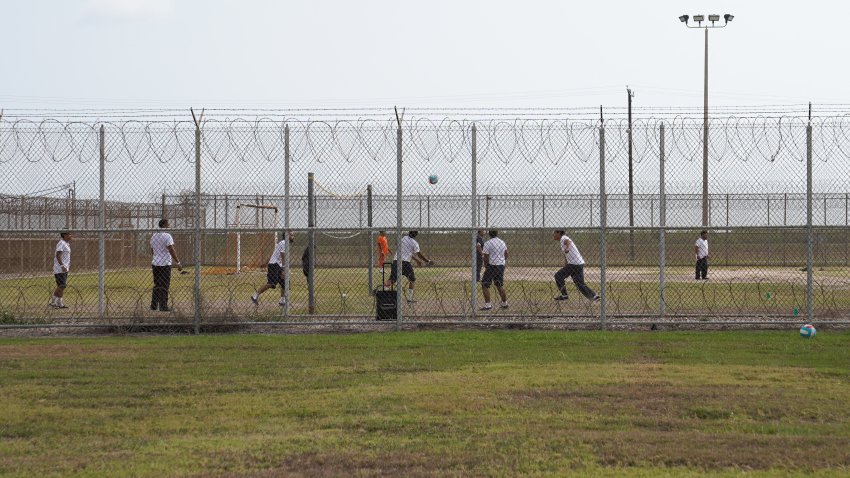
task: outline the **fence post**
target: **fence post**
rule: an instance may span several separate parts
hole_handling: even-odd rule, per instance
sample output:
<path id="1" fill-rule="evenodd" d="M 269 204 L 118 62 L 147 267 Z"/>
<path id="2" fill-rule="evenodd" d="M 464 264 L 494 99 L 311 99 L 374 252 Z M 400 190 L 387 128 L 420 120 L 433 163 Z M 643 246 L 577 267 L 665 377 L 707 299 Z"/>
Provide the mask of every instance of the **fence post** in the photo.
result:
<path id="1" fill-rule="evenodd" d="M 490 203 L 491 197 L 488 193 L 485 198 L 485 227 L 489 228 L 489 217 Z"/>
<path id="2" fill-rule="evenodd" d="M 787 192 L 785 192 L 783 198 L 783 226 L 787 226 L 787 196 L 788 196 Z"/>
<path id="3" fill-rule="evenodd" d="M 813 319 L 813 233 L 812 222 L 813 218 L 812 201 L 812 127 L 810 122 L 806 129 L 807 139 L 807 160 L 806 164 L 807 172 L 807 190 L 806 194 L 807 208 L 807 242 L 806 259 L 807 281 L 806 298 L 807 320 L 810 324 Z"/>
<path id="4" fill-rule="evenodd" d="M 664 123 L 660 124 L 660 164 L 659 187 L 660 196 L 659 213 L 659 263 L 660 267 L 659 280 L 659 315 L 663 318 L 666 312 L 665 287 L 666 252 L 665 247 L 666 237 L 666 202 L 665 179 L 665 152 L 664 148 L 665 140 L 665 132 Z"/>
<path id="5" fill-rule="evenodd" d="M 105 238 L 106 216 L 105 193 L 105 127 L 101 124 L 99 134 L 99 226 L 100 230 L 98 234 L 98 319 L 105 319 Z"/>
<path id="6" fill-rule="evenodd" d="M 201 267 L 201 257 L 200 206 L 201 170 L 201 134 L 200 123 L 196 123 L 195 138 L 195 193 L 194 236 L 195 236 L 194 245 L 194 333 L 199 335 L 200 331 L 201 301 L 201 285 L 200 281 Z"/>
<path id="7" fill-rule="evenodd" d="M 402 161 L 403 157 L 402 148 L 402 126 L 399 118 L 397 117 L 398 126 L 397 129 L 397 167 L 396 190 L 396 260 L 394 265 L 397 279 L 396 284 L 396 329 L 400 328 L 401 323 L 403 319 L 403 301 L 404 295 L 402 291 L 402 255 L 401 251 L 402 233 Z"/>
<path id="8" fill-rule="evenodd" d="M 374 289 L 373 282 L 374 256 L 375 247 L 374 246 L 374 231 L 372 230 L 373 224 L 373 209 L 372 198 L 373 192 L 371 184 L 367 184 L 367 225 L 369 229 L 369 235 L 368 233 L 369 241 L 368 246 L 369 250 L 368 273 L 368 287 L 369 294 L 372 294 Z M 383 263 L 379 265 L 383 268 Z"/>
<path id="9" fill-rule="evenodd" d="M 477 210 L 476 206 L 477 200 L 477 128 L 473 122 L 471 133 L 471 225 L 474 229 L 471 234 L 471 276 L 470 315 L 472 320 L 476 320 L 477 306 L 477 233 L 478 225 Z"/>
<path id="10" fill-rule="evenodd" d="M 599 130 L 599 151 L 600 169 L 599 184 L 600 206 L 600 224 L 599 228 L 600 234 L 600 304 L 600 325 L 604 328 L 606 324 L 606 299 L 607 295 L 606 286 L 606 241 L 607 209 L 606 198 L 605 175 L 605 134 L 604 125 L 601 124 Z"/>
<path id="11" fill-rule="evenodd" d="M 287 242 L 287 248 L 286 261 L 284 265 L 284 300 L 283 315 L 284 319 L 288 318 L 290 303 L 290 265 L 292 253 L 291 243 L 289 242 L 290 226 L 290 161 L 291 157 L 290 144 L 290 130 L 288 125 L 284 125 L 284 130 L 284 225 L 284 238 Z"/>
<path id="12" fill-rule="evenodd" d="M 314 173 L 308 171 L 308 247 L 309 251 L 308 256 L 308 311 L 311 315 L 315 313 L 315 255 L 316 202 L 314 184 Z"/>

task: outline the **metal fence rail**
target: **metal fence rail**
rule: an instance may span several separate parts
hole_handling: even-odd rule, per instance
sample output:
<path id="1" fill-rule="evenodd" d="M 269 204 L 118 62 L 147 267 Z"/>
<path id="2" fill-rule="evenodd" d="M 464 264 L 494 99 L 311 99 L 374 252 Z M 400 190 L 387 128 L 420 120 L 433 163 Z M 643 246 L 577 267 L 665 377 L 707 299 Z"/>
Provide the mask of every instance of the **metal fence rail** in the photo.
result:
<path id="1" fill-rule="evenodd" d="M 411 229 L 430 265 L 414 266 L 416 280 L 410 296 L 408 279 L 399 282 L 395 320 L 381 324 L 450 323 L 714 323 L 847 321 L 850 310 L 850 239 L 847 167 L 850 162 L 850 129 L 845 116 L 712 118 L 709 131 L 709 196 L 702 196 L 702 120 L 682 117 L 607 121 L 580 119 L 435 119 L 427 117 L 315 121 L 281 118 L 98 122 L 0 118 L 0 328 L 27 327 L 182 324 L 198 330 L 209 324 L 374 324 L 376 291 L 389 276 L 392 254 L 380 265 L 375 240 L 383 230 L 393 254 Z M 496 230 L 510 251 L 504 275 L 508 306 L 484 311 L 475 237 L 479 230 Z M 186 274 L 172 273 L 168 312 L 150 310 L 153 285 L 149 239 L 165 217 Z M 587 300 L 568 281 L 569 301 L 552 300 L 559 293 L 553 276 L 565 263 L 554 230 L 565 230 L 585 260 L 584 277 L 601 301 Z M 59 230 L 72 232 L 72 263 L 62 309 L 47 305 L 54 292 L 53 261 Z M 283 288 L 264 292 L 255 304 L 250 297 L 267 282 L 267 265 L 278 241 L 291 234 Z M 709 231 L 709 281 L 695 280 L 694 242 L 701 230 Z M 709 205 L 705 223 L 701 220 L 703 200 Z"/>

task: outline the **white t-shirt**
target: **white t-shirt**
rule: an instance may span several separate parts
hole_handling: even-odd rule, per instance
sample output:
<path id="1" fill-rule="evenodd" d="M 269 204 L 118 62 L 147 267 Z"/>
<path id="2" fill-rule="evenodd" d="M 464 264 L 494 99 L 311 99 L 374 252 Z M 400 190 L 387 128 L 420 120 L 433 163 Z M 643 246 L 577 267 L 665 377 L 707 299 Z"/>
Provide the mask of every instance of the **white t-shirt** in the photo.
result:
<path id="1" fill-rule="evenodd" d="M 401 242 L 401 258 L 403 262 L 410 262 L 413 255 L 420 252 L 420 246 L 416 240 L 408 236 L 403 236 Z M 394 260 L 398 260 L 398 251 L 394 256 Z"/>
<path id="2" fill-rule="evenodd" d="M 168 250 L 168 246 L 174 246 L 174 241 L 171 235 L 165 232 L 158 232 L 153 234 L 150 241 L 150 245 L 153 251 L 152 266 L 167 266 L 172 265 L 172 261 L 171 256 Z"/>
<path id="3" fill-rule="evenodd" d="M 282 253 L 287 254 L 288 250 L 287 240 L 285 239 L 279 242 L 276 246 L 272 255 L 269 260 L 268 264 L 277 264 L 283 266 L 280 255 Z"/>
<path id="4" fill-rule="evenodd" d="M 560 240 L 561 249 L 565 256 L 567 263 L 573 265 L 584 265 L 585 262 L 574 242 L 567 236 L 563 235 Z M 568 240 L 571 244 L 567 250 L 566 243 Z"/>
<path id="5" fill-rule="evenodd" d="M 70 268 L 70 259 L 71 251 L 70 244 L 63 239 L 56 244 L 55 252 L 61 252 L 60 257 L 61 255 L 62 262 L 66 267 L 69 272 Z M 57 259 L 55 253 L 54 255 L 53 268 L 54 274 L 59 274 L 64 272 Z"/>
<path id="6" fill-rule="evenodd" d="M 697 248 L 697 254 L 698 260 L 708 256 L 709 252 L 708 241 L 701 238 L 699 238 L 695 241 L 695 245 Z"/>
<path id="7" fill-rule="evenodd" d="M 495 237 L 488 240 L 484 245 L 482 249 L 483 253 L 488 255 L 488 261 L 490 265 L 506 265 L 505 254 L 507 251 L 506 243 L 498 237 Z"/>

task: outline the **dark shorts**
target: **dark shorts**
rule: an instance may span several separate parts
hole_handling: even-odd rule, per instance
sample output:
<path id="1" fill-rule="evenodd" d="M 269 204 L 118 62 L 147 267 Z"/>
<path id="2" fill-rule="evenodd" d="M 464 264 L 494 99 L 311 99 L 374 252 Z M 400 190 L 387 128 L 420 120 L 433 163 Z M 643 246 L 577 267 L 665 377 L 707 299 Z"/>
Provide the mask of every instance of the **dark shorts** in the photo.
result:
<path id="1" fill-rule="evenodd" d="M 415 282 L 415 273 L 413 267 L 411 263 L 407 261 L 402 261 L 402 275 L 410 280 L 408 281 Z M 390 281 L 395 282 L 397 279 L 397 261 L 393 261 L 392 266 L 390 277 Z"/>
<path id="2" fill-rule="evenodd" d="M 267 267 L 267 283 L 271 288 L 275 288 L 277 284 L 284 285 L 284 280 L 281 276 L 282 268 L 279 264 L 275 263 L 270 263 Z"/>
<path id="3" fill-rule="evenodd" d="M 57 287 L 61 288 L 65 288 L 67 285 L 67 278 L 68 274 L 67 272 L 63 272 L 63 273 L 54 274 L 54 276 Z"/>
<path id="4" fill-rule="evenodd" d="M 494 283 L 498 287 L 502 287 L 504 283 L 504 277 L 505 265 L 487 265 L 482 278 L 482 286 L 487 287 Z"/>

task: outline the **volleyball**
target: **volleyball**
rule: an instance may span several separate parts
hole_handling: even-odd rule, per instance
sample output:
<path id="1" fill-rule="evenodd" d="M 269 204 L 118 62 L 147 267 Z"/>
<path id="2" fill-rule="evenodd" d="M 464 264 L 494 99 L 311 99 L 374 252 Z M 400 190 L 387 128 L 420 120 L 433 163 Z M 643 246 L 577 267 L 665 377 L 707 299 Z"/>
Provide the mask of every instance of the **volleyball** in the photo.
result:
<path id="1" fill-rule="evenodd" d="M 437 175 L 430 175 L 428 178 L 428 180 L 429 184 L 433 185 L 437 183 L 438 182 L 438 178 Z"/>
<path id="2" fill-rule="evenodd" d="M 810 324 L 804 324 L 800 329 L 800 336 L 804 338 L 814 338 L 816 335 L 816 330 L 814 326 Z"/>

